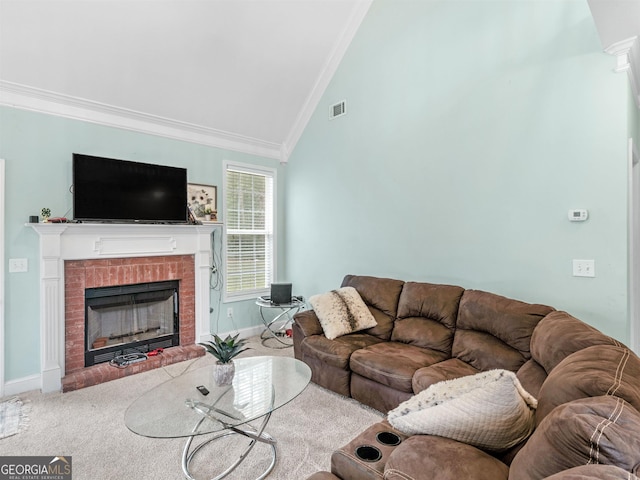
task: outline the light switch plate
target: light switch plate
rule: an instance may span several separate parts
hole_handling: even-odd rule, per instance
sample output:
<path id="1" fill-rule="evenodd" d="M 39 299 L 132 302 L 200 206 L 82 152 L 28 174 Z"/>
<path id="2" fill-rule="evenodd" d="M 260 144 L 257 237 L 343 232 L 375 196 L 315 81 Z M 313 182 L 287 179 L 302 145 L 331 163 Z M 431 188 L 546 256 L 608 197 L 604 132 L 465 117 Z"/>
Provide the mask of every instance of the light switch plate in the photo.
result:
<path id="1" fill-rule="evenodd" d="M 573 276 L 584 277 L 595 277 L 595 260 L 581 260 L 573 259 Z"/>
<path id="2" fill-rule="evenodd" d="M 13 273 L 26 272 L 28 271 L 28 262 L 27 258 L 14 258 L 9 260 L 9 273 Z"/>

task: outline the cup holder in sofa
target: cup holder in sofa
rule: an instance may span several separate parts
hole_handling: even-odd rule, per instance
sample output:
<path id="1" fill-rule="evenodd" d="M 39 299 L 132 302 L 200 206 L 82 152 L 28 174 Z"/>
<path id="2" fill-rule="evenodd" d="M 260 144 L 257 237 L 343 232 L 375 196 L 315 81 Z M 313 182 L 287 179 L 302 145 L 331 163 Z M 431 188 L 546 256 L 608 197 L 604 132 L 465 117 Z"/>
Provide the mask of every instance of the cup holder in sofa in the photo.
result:
<path id="1" fill-rule="evenodd" d="M 381 431 L 376 434 L 376 439 L 380 444 L 388 446 L 396 446 L 400 444 L 402 440 L 399 435 L 389 431 Z"/>
<path id="2" fill-rule="evenodd" d="M 369 445 L 363 445 L 356 447 L 355 452 L 356 456 L 360 459 L 367 462 L 375 462 L 379 461 L 382 457 L 381 451 L 377 448 L 373 446 Z"/>

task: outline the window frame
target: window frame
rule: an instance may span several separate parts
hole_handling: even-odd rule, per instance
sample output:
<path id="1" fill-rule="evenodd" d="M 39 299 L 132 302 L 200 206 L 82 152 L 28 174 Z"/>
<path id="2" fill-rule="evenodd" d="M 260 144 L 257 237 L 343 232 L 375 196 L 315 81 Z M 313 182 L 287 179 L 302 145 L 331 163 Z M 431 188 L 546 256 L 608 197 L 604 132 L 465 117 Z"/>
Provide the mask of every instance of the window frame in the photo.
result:
<path id="1" fill-rule="evenodd" d="M 223 300 L 225 303 L 249 300 L 254 300 L 259 296 L 268 295 L 270 291 L 270 286 L 260 289 L 245 290 L 235 293 L 227 292 L 228 266 L 228 244 L 227 240 L 229 234 L 227 208 L 228 208 L 226 195 L 228 190 L 227 179 L 227 174 L 229 170 L 233 170 L 243 173 L 266 176 L 272 179 L 272 201 L 271 250 L 271 283 L 277 278 L 277 185 L 277 170 L 273 168 L 225 160 L 223 163 L 223 179 L 222 200 L 223 224 L 222 247 L 224 253 L 223 264 L 224 279 L 223 294 Z"/>

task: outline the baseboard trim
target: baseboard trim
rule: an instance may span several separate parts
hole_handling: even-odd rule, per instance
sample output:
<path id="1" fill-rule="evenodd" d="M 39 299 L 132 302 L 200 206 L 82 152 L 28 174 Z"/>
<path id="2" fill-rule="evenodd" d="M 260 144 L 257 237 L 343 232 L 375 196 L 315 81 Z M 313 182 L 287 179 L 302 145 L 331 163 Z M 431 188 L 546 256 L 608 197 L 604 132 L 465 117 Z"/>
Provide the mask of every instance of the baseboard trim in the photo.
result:
<path id="1" fill-rule="evenodd" d="M 239 334 L 241 339 L 243 339 L 259 335 L 263 332 L 265 326 L 254 326 L 243 329 L 225 332 L 220 332 L 216 334 L 220 337 L 224 338 L 228 335 L 234 336 Z M 213 340 L 213 337 L 210 333 L 209 340 Z"/>
<path id="2" fill-rule="evenodd" d="M 29 391 L 41 389 L 41 375 L 36 374 L 29 376 L 23 377 L 19 379 L 8 381 L 4 384 L 4 395 L 7 396 L 15 395 Z"/>

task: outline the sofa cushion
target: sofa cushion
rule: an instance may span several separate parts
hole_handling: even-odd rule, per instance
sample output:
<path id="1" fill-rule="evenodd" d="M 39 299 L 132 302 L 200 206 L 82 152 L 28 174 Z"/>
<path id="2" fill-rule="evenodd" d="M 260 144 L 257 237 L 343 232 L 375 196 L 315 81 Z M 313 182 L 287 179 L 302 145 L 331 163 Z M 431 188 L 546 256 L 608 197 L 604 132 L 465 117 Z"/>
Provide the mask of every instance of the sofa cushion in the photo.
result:
<path id="1" fill-rule="evenodd" d="M 539 321 L 554 309 L 547 306 L 522 302 L 491 293 L 474 290 L 466 290 L 461 299 L 452 349 L 452 355 L 482 371 L 493 369 L 505 369 L 515 372 L 531 357 L 530 350 L 531 335 Z"/>
<path id="2" fill-rule="evenodd" d="M 537 417 L 537 424 L 557 406 L 576 399 L 604 395 L 615 395 L 624 399 L 636 408 L 640 410 L 640 359 L 632 352 L 626 348 L 607 345 L 595 345 L 581 350 L 567 357 L 553 369 L 540 390 Z"/>
<path id="3" fill-rule="evenodd" d="M 302 354 L 306 357 L 316 358 L 328 365 L 348 370 L 350 358 L 353 352 L 371 345 L 383 342 L 381 339 L 361 332 L 342 336 L 332 340 L 327 339 L 324 335 L 316 335 L 304 338 L 301 343 L 299 349 Z"/>
<path id="4" fill-rule="evenodd" d="M 516 373 L 516 374 L 522 386 L 535 397 L 538 397 L 542 386 L 547 377 L 547 374 L 544 368 L 537 363 L 534 359 L 529 359 Z"/>
<path id="5" fill-rule="evenodd" d="M 568 469 L 545 478 L 547 480 L 640 480 L 637 476 L 616 466 L 608 465 L 585 465 Z"/>
<path id="6" fill-rule="evenodd" d="M 316 314 L 319 320 L 326 338 L 332 340 L 343 335 L 371 328 L 377 325 L 376 321 L 366 305 L 363 301 L 355 288 L 351 287 L 344 287 L 322 294 L 313 295 L 309 298 L 309 302 Z"/>
<path id="7" fill-rule="evenodd" d="M 415 435 L 402 442 L 390 455 L 385 468 L 384 479 L 389 480 L 429 479 L 434 480 L 469 479 L 478 480 L 506 480 L 508 476 L 508 467 L 492 456 L 470 445 L 442 437 L 426 435 Z"/>
<path id="8" fill-rule="evenodd" d="M 605 395 L 603 396 L 578 399 L 558 407 L 542 421 L 534 433 L 516 456 L 511 465 L 509 478 L 513 480 L 539 480 L 573 467 L 589 464 L 617 465 L 628 472 L 633 472 L 640 464 L 640 413 L 619 397 Z"/>
<path id="9" fill-rule="evenodd" d="M 365 333 L 356 333 L 343 336 L 333 340 L 329 340 L 323 335 L 317 335 L 296 339 L 300 332 L 297 322 L 293 327 L 295 357 L 310 366 L 312 374 L 311 381 L 340 395 L 351 396 L 351 372 L 348 367 L 350 357 L 353 351 L 383 341 Z"/>
<path id="10" fill-rule="evenodd" d="M 397 316 L 393 330 L 391 340 L 421 347 L 434 349 L 450 355 L 459 303 L 464 291 L 461 287 L 445 285 L 438 285 L 426 283 L 406 282 L 403 287 L 399 302 Z"/>
<path id="11" fill-rule="evenodd" d="M 434 384 L 388 413 L 388 420 L 395 428 L 408 434 L 430 434 L 450 438 L 485 449 L 497 451 L 505 450 L 517 444 L 529 436 L 533 428 L 536 399 L 523 389 L 514 373 L 506 370 L 494 370 Z"/>
<path id="12" fill-rule="evenodd" d="M 362 376 L 354 372 L 355 373 L 351 373 L 350 384 L 350 391 L 351 397 L 359 402 L 372 408 L 382 413 L 388 412 L 413 396 L 413 392 L 406 392 L 396 389 Z"/>
<path id="13" fill-rule="evenodd" d="M 315 335 L 322 335 L 323 333 L 322 327 L 316 314 L 313 310 L 305 310 L 295 314 L 294 317 L 294 323 L 298 325 L 304 337 Z"/>
<path id="14" fill-rule="evenodd" d="M 602 333 L 594 328 L 563 311 L 554 311 L 541 320 L 534 330 L 531 340 L 531 353 L 533 358 L 549 373 L 567 356 L 580 350 L 593 345 L 608 345 L 623 346 L 620 342 Z"/>
<path id="15" fill-rule="evenodd" d="M 449 380 L 479 373 L 477 369 L 466 363 L 456 358 L 451 358 L 427 367 L 421 368 L 415 372 L 412 382 L 412 388 L 415 393 L 419 393 L 432 385 L 439 382 Z"/>
<path id="16" fill-rule="evenodd" d="M 447 358 L 446 354 L 439 351 L 417 347 L 401 343 L 388 341 L 376 344 L 356 351 L 351 355 L 350 366 L 352 371 L 364 377 L 404 392 L 412 392 L 412 379 L 415 372 L 421 367 L 439 362 Z"/>
<path id="17" fill-rule="evenodd" d="M 397 315 L 397 311 L 399 299 L 404 283 L 403 281 L 391 279 L 366 276 L 346 275 L 343 280 L 341 287 L 349 286 L 354 287 L 358 292 L 365 303 L 369 308 L 377 323 L 377 325 L 366 332 L 385 340 L 389 340 L 392 332 L 394 321 Z"/>

